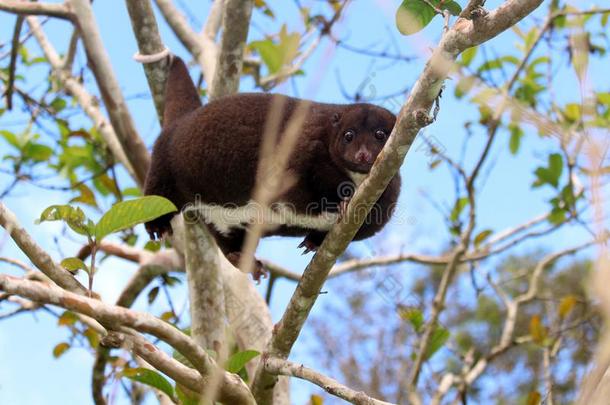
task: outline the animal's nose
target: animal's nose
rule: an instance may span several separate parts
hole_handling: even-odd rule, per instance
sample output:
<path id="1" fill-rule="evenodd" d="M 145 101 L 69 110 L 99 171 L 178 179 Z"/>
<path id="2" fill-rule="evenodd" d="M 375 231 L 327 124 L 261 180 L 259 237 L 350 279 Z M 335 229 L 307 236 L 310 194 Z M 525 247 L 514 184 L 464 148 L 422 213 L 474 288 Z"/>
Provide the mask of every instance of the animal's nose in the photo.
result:
<path id="1" fill-rule="evenodd" d="M 357 162 L 360 163 L 371 163 L 372 161 L 372 154 L 368 151 L 362 148 L 356 153 L 355 157 Z"/>

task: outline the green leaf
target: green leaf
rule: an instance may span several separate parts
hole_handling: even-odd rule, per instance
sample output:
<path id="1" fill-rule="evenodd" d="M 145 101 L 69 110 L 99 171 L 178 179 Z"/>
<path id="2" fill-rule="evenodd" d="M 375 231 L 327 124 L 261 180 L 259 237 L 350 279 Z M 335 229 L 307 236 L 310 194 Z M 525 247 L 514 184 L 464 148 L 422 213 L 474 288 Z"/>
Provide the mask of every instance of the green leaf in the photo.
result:
<path id="1" fill-rule="evenodd" d="M 477 53 L 478 49 L 479 48 L 475 46 L 467 49 L 461 54 L 461 62 L 460 60 L 461 65 L 466 66 L 466 67 L 470 65 Z"/>
<path id="2" fill-rule="evenodd" d="M 555 180 L 553 184 L 555 186 L 557 186 L 562 173 L 563 167 L 563 159 L 560 153 L 554 153 L 549 156 L 549 171 L 553 176 Z"/>
<path id="3" fill-rule="evenodd" d="M 76 257 L 69 257 L 71 258 L 66 258 L 62 260 L 60 264 L 63 267 L 67 270 L 71 272 L 75 272 L 78 270 L 83 270 L 88 273 L 89 273 L 89 269 L 87 265 L 80 259 Z"/>
<path id="4" fill-rule="evenodd" d="M 323 405 L 324 401 L 323 397 L 319 395 L 312 394 L 310 397 L 310 405 Z"/>
<path id="5" fill-rule="evenodd" d="M 574 295 L 568 295 L 564 297 L 563 297 L 559 304 L 558 311 L 559 316 L 561 319 L 565 319 L 570 313 L 573 309 L 577 302 L 577 297 Z"/>
<path id="6" fill-rule="evenodd" d="M 529 331 L 533 341 L 536 343 L 541 344 L 543 343 L 547 335 L 547 331 L 543 324 L 539 315 L 535 315 L 531 317 L 529 327 Z"/>
<path id="7" fill-rule="evenodd" d="M 412 326 L 416 333 L 420 333 L 424 324 L 424 320 L 423 313 L 419 309 L 411 307 L 403 307 L 399 309 L 399 315 L 402 319 L 410 322 Z"/>
<path id="8" fill-rule="evenodd" d="M 450 335 L 449 331 L 443 327 L 437 326 L 432 333 L 428 347 L 424 355 L 424 361 L 430 358 L 445 344 L 448 339 Z"/>
<path id="9" fill-rule="evenodd" d="M 524 132 L 518 125 L 514 124 L 510 124 L 509 129 L 511 134 L 509 142 L 509 148 L 510 152 L 514 155 L 518 152 L 520 145 L 521 140 L 524 134 Z"/>
<path id="10" fill-rule="evenodd" d="M 281 67 L 282 59 L 281 53 L 278 47 L 274 44 L 272 40 L 267 39 L 265 40 L 252 42 L 251 45 L 260 55 L 268 70 L 270 74 L 277 73 Z"/>
<path id="11" fill-rule="evenodd" d="M 479 247 L 492 233 L 492 231 L 488 229 L 481 232 L 475 237 L 474 242 L 475 247 Z"/>
<path id="12" fill-rule="evenodd" d="M 403 0 L 396 13 L 396 25 L 400 33 L 404 35 L 411 35 L 421 30 L 426 26 L 427 26 L 437 13 L 432 7 L 423 0 Z"/>
<path id="13" fill-rule="evenodd" d="M 132 200 L 120 202 L 116 204 L 107 212 L 102 216 L 95 229 L 95 233 L 96 241 L 100 241 L 109 234 L 133 227 L 135 225 L 155 219 L 165 214 L 177 211 L 176 207 L 172 202 L 165 198 L 158 196 L 146 196 Z"/>
<path id="14" fill-rule="evenodd" d="M 76 208 L 69 205 L 52 205 L 44 210 L 41 214 L 40 218 L 35 223 L 40 223 L 46 221 L 52 221 L 61 220 L 67 223 L 70 228 L 81 235 L 92 235 L 92 222 L 85 217 L 85 215 L 81 209 L 77 207 Z"/>
<path id="15" fill-rule="evenodd" d="M 457 2 L 453 1 L 449 1 L 445 2 L 441 2 L 441 4 L 439 8 L 448 10 L 452 16 L 457 16 L 462 12 L 462 8 L 461 7 Z"/>
<path id="16" fill-rule="evenodd" d="M 123 370 L 123 376 L 135 381 L 145 384 L 158 389 L 166 394 L 171 398 L 175 397 L 174 396 L 174 391 L 173 387 L 167 379 L 157 372 L 153 370 L 145 368 L 131 368 Z"/>
<path id="17" fill-rule="evenodd" d="M 175 389 L 177 396 L 179 400 L 180 405 L 199 405 L 200 401 L 200 396 L 196 393 L 192 391 L 177 383 Z"/>
<path id="18" fill-rule="evenodd" d="M 17 149 L 21 149 L 21 146 L 17 137 L 15 134 L 9 131 L 5 130 L 0 130 L 0 136 L 2 136 L 5 140 L 8 143 Z"/>
<path id="19" fill-rule="evenodd" d="M 239 352 L 232 355 L 227 361 L 225 365 L 226 370 L 232 373 L 237 373 L 251 360 L 260 355 L 259 351 L 251 350 L 244 350 L 246 351 Z"/>
<path id="20" fill-rule="evenodd" d="M 53 357 L 58 358 L 62 355 L 70 348 L 70 344 L 66 342 L 64 342 L 57 344 L 53 349 Z"/>
<path id="21" fill-rule="evenodd" d="M 59 98 L 55 98 L 50 104 L 50 105 L 53 109 L 57 113 L 61 111 L 65 108 L 67 104 L 65 100 L 61 98 L 57 97 Z"/>
<path id="22" fill-rule="evenodd" d="M 52 156 L 53 150 L 49 147 L 45 145 L 28 142 L 23 149 L 23 153 L 24 157 L 32 160 L 36 162 L 41 162 L 46 161 Z"/>
<path id="23" fill-rule="evenodd" d="M 153 303 L 158 295 L 160 289 L 158 285 L 150 290 L 147 296 L 148 303 L 149 305 Z"/>
<path id="24" fill-rule="evenodd" d="M 78 317 L 74 312 L 70 311 L 65 311 L 58 319 L 58 326 L 67 326 L 75 324 L 78 319 Z"/>
<path id="25" fill-rule="evenodd" d="M 469 201 L 467 197 L 462 197 L 457 200 L 451 212 L 450 217 L 451 221 L 453 222 L 457 222 L 461 213 L 466 206 L 468 205 Z"/>

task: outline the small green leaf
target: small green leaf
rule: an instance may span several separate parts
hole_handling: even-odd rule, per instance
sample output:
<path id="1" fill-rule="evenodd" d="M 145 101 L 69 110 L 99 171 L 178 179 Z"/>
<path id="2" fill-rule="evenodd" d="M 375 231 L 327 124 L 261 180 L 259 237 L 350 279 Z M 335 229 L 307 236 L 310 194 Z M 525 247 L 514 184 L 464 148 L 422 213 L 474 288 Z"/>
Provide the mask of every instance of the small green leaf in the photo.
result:
<path id="1" fill-rule="evenodd" d="M 128 368 L 123 371 L 123 376 L 135 381 L 145 384 L 158 389 L 166 394 L 171 398 L 175 397 L 174 396 L 174 391 L 173 387 L 168 380 L 159 373 L 153 370 L 145 368 Z"/>
<path id="2" fill-rule="evenodd" d="M 147 296 L 148 303 L 149 305 L 153 303 L 158 295 L 160 289 L 158 285 L 150 290 Z"/>
<path id="3" fill-rule="evenodd" d="M 577 302 L 577 297 L 574 295 L 568 295 L 564 297 L 563 297 L 559 304 L 558 311 L 559 316 L 561 319 L 565 319 L 570 313 L 573 309 Z"/>
<path id="4" fill-rule="evenodd" d="M 399 315 L 402 319 L 410 322 L 412 326 L 416 333 L 420 333 L 424 324 L 424 320 L 423 313 L 419 309 L 411 307 L 403 307 L 399 309 Z"/>
<path id="5" fill-rule="evenodd" d="M 510 124 L 509 129 L 511 134 L 509 143 L 509 147 L 511 154 L 515 155 L 519 149 L 521 140 L 524 134 L 524 132 L 518 125 L 514 124 Z"/>
<path id="6" fill-rule="evenodd" d="M 488 229 L 481 232 L 475 237 L 474 242 L 475 247 L 479 247 L 492 233 L 492 231 Z"/>
<path id="7" fill-rule="evenodd" d="M 427 26 L 437 13 L 432 7 L 423 0 L 403 0 L 396 13 L 396 25 L 400 33 L 404 35 L 411 35 L 421 30 L 426 26 Z"/>
<path id="8" fill-rule="evenodd" d="M 251 360 L 260 355 L 259 351 L 249 350 L 244 350 L 246 351 L 239 352 L 232 355 L 227 361 L 225 367 L 226 370 L 232 373 L 237 373 Z"/>
<path id="9" fill-rule="evenodd" d="M 456 223 L 458 219 L 464 208 L 468 205 L 469 201 L 467 197 L 462 197 L 457 200 L 451 212 L 450 217 L 451 221 Z"/>
<path id="10" fill-rule="evenodd" d="M 58 326 L 67 326 L 75 324 L 78 319 L 77 315 L 73 312 L 71 311 L 65 311 L 58 319 Z"/>
<path id="11" fill-rule="evenodd" d="M 73 230 L 79 234 L 84 235 L 90 235 L 92 222 L 86 218 L 84 213 L 80 208 L 76 207 L 76 208 L 69 205 L 53 205 L 48 207 L 42 212 L 40 217 L 35 223 L 40 223 L 46 221 L 51 221 L 62 220 Z"/>
<path id="12" fill-rule="evenodd" d="M 70 344 L 66 342 L 64 342 L 57 344 L 53 349 L 53 357 L 58 358 L 62 355 L 70 348 Z"/>
<path id="13" fill-rule="evenodd" d="M 529 327 L 529 331 L 533 341 L 536 343 L 541 344 L 543 343 L 547 335 L 547 331 L 543 324 L 539 315 L 535 315 L 531 317 Z"/>
<path id="14" fill-rule="evenodd" d="M 323 397 L 319 395 L 312 394 L 310 397 L 310 405 L 323 405 L 324 401 Z"/>
<path id="15" fill-rule="evenodd" d="M 55 98 L 50 104 L 50 105 L 56 113 L 60 112 L 65 108 L 67 104 L 65 100 L 64 99 L 57 97 L 59 98 Z"/>
<path id="16" fill-rule="evenodd" d="M 432 333 L 429 344 L 424 356 L 424 361 L 432 357 L 446 342 L 450 336 L 450 332 L 446 329 L 442 327 L 437 326 Z"/>
<path id="17" fill-rule="evenodd" d="M 536 391 L 533 391 L 528 394 L 526 405 L 540 405 L 542 400 L 542 397 L 540 393 Z"/>
<path id="18" fill-rule="evenodd" d="M 462 8 L 461 7 L 457 2 L 453 1 L 448 1 L 446 2 L 441 2 L 439 8 L 444 9 L 449 11 L 451 15 L 456 16 L 457 16 L 462 12 Z"/>
<path id="19" fill-rule="evenodd" d="M 88 273 L 89 273 L 89 269 L 87 265 L 80 259 L 76 257 L 69 257 L 71 258 L 66 258 L 61 261 L 61 266 L 65 268 L 67 270 L 71 272 L 75 272 L 79 270 L 83 270 Z"/>
<path id="20" fill-rule="evenodd" d="M 462 51 L 461 57 L 460 64 L 466 67 L 470 65 L 477 53 L 478 49 L 479 48 L 475 46 L 467 49 L 463 52 Z"/>
<path id="21" fill-rule="evenodd" d="M 140 223 L 146 222 L 159 217 L 165 214 L 177 211 L 177 209 L 173 203 L 165 198 L 158 196 L 146 196 L 132 200 L 120 202 L 116 204 L 107 212 L 102 216 L 95 229 L 95 237 L 98 242 L 109 234 L 129 228 Z"/>

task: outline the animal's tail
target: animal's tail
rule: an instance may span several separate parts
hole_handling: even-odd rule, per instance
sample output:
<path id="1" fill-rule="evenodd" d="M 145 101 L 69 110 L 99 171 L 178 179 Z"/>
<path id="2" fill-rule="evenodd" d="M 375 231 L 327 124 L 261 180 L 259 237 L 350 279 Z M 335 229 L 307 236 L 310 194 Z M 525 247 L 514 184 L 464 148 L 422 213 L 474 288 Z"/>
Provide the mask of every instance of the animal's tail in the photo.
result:
<path id="1" fill-rule="evenodd" d="M 165 103 L 163 121 L 163 126 L 167 127 L 184 115 L 198 108 L 202 105 L 199 95 L 186 66 L 181 58 L 173 55 L 170 67 L 165 90 Z"/>

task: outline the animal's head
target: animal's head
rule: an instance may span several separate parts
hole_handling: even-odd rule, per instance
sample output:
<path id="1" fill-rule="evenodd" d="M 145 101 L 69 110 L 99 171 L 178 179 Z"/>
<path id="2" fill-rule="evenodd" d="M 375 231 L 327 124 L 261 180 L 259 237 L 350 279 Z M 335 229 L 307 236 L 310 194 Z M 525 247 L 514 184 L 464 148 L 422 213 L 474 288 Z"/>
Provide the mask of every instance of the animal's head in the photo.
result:
<path id="1" fill-rule="evenodd" d="M 332 116 L 333 135 L 329 144 L 330 154 L 335 163 L 349 172 L 362 173 L 368 173 L 381 150 L 385 144 L 397 120 L 394 114 L 383 108 L 368 104 L 355 104 Z"/>

